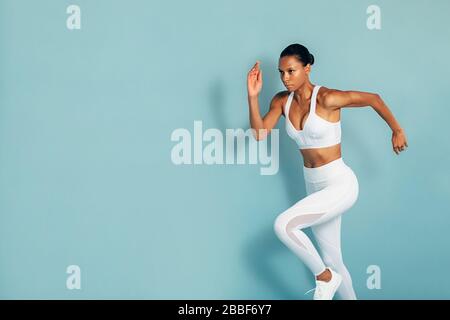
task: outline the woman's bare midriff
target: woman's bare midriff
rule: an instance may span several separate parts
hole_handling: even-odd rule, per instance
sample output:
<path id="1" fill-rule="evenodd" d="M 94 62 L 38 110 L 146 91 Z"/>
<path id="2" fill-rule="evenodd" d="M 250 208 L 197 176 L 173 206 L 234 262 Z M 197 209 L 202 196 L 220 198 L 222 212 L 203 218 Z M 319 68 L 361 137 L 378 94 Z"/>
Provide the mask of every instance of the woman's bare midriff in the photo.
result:
<path id="1" fill-rule="evenodd" d="M 300 151 L 303 157 L 304 166 L 308 168 L 313 168 L 321 166 L 326 164 L 341 157 L 341 143 L 333 146 L 322 148 L 300 149 Z"/>

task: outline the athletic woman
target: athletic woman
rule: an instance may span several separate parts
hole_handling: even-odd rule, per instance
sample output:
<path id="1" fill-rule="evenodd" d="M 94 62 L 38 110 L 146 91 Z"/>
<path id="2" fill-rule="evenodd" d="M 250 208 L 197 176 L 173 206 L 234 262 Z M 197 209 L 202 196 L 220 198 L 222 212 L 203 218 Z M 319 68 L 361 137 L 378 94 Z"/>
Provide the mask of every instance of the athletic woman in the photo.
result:
<path id="1" fill-rule="evenodd" d="M 397 155 L 408 147 L 405 133 L 387 106 L 378 94 L 358 91 L 342 91 L 310 83 L 309 75 L 315 59 L 307 48 L 299 44 L 291 44 L 281 52 L 278 67 L 281 79 L 287 90 L 279 92 L 272 98 L 269 110 L 263 118 L 260 114 L 258 96 L 262 88 L 262 71 L 258 60 L 248 73 L 247 82 L 250 122 L 253 134 L 258 141 L 264 139 L 276 125 L 281 115 L 284 115 L 287 133 L 297 144 L 303 159 L 303 170 L 307 195 L 276 217 L 274 224 L 274 230 L 279 239 L 295 254 L 299 257 L 315 276 L 316 283 L 314 300 L 331 300 L 336 292 L 344 299 L 356 299 L 350 275 L 343 262 L 340 243 L 341 215 L 352 207 L 358 198 L 359 186 L 355 173 L 343 160 L 341 153 L 341 126 L 340 117 L 342 108 L 371 106 L 387 123 L 392 130 L 392 149 Z M 303 230 L 310 226 L 320 250 L 320 254 Z"/>

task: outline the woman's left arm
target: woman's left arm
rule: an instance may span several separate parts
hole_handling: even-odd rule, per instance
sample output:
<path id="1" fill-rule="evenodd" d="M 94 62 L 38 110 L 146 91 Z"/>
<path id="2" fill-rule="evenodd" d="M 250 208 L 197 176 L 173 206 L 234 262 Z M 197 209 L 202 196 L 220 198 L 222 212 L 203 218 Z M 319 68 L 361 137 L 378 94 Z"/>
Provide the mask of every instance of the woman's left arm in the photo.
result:
<path id="1" fill-rule="evenodd" d="M 371 106 L 386 122 L 392 130 L 392 141 L 393 151 L 398 155 L 400 152 L 405 150 L 408 145 L 406 138 L 406 135 L 403 129 L 397 121 L 388 107 L 381 98 L 380 94 L 356 91 L 345 91 L 330 89 L 324 95 L 323 103 L 325 107 L 334 110 L 347 107 L 358 107 Z"/>

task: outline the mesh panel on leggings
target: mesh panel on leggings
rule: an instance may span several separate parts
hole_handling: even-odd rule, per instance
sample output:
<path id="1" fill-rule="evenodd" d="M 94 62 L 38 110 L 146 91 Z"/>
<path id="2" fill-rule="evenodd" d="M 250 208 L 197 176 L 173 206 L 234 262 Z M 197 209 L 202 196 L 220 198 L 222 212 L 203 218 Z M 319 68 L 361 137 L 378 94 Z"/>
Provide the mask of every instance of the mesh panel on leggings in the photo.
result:
<path id="1" fill-rule="evenodd" d="M 286 226 L 286 232 L 293 241 L 306 250 L 307 250 L 306 246 L 302 244 L 300 240 L 293 234 L 293 230 L 297 229 L 301 229 L 307 227 L 311 225 L 316 221 L 320 219 L 325 213 L 318 213 L 316 214 L 303 214 L 299 216 L 297 216 L 290 220 L 288 224 Z"/>

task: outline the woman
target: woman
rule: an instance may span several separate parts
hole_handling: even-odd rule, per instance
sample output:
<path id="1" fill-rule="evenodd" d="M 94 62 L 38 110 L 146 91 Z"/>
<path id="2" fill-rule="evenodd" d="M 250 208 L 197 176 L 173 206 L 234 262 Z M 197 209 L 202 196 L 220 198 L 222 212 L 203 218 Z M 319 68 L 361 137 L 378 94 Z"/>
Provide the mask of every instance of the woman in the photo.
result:
<path id="1" fill-rule="evenodd" d="M 387 123 L 392 130 L 392 140 L 393 150 L 397 155 L 408 147 L 404 131 L 378 94 L 355 91 L 342 91 L 312 84 L 309 77 L 314 58 L 307 48 L 299 44 L 291 44 L 283 50 L 280 55 L 278 67 L 282 81 L 287 89 L 276 94 L 272 99 L 269 110 L 264 117 L 260 116 L 258 95 L 262 88 L 262 73 L 258 60 L 249 72 L 247 81 L 251 128 L 256 140 L 263 140 L 276 125 L 281 115 L 285 116 L 287 134 L 297 143 L 303 158 L 303 169 L 307 196 L 280 214 L 276 219 L 274 225 L 275 232 L 282 242 L 300 258 L 316 277 L 315 300 L 331 300 L 337 291 L 343 299 L 356 299 L 350 275 L 343 262 L 340 245 L 340 235 L 341 215 L 355 204 L 358 197 L 359 187 L 357 178 L 352 170 L 343 160 L 341 153 L 341 137 L 340 110 L 345 107 L 356 107 L 371 106 Z M 322 256 L 318 252 L 308 237 L 301 229 L 311 228 L 319 246 Z"/>

